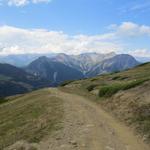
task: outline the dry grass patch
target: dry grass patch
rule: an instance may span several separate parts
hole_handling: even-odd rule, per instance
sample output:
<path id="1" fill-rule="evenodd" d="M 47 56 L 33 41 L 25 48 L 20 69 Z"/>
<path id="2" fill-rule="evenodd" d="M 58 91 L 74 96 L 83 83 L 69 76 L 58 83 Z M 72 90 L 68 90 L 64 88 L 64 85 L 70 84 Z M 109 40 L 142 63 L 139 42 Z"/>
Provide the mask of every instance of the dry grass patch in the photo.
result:
<path id="1" fill-rule="evenodd" d="M 45 90 L 41 90 L 34 92 L 30 93 L 6 103 L 0 105 L 0 149 L 4 149 L 3 148 L 13 144 L 14 143 L 19 140 L 24 140 L 31 143 L 40 142 L 45 136 L 50 135 L 52 131 L 57 130 L 61 128 L 61 120 L 63 116 L 63 101 L 53 96 L 51 96 L 50 91 L 47 89 L 43 89 Z"/>

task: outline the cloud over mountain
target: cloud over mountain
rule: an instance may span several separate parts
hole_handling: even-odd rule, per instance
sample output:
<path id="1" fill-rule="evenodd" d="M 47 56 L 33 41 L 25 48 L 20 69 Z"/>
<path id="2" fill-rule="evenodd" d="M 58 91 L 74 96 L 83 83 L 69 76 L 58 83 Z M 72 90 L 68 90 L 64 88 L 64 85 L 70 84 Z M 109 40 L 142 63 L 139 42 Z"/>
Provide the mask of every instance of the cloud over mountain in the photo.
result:
<path id="1" fill-rule="evenodd" d="M 30 29 L 32 30 L 26 29 L 22 29 L 14 27 L 8 26 L 3 26 L 1 27 L 0 28 L 0 47 L 1 51 L 0 54 L 11 54 L 32 53 L 46 53 L 50 52 L 59 53 L 64 52 L 70 54 L 77 54 L 85 52 L 92 52 L 94 51 L 99 52 L 103 52 L 107 53 L 112 51 L 116 51 L 120 49 L 121 47 L 118 42 L 114 42 L 114 38 L 115 38 L 113 34 L 93 35 L 90 36 L 86 35 L 77 35 L 71 36 L 62 32 L 63 31 L 49 31 L 42 29 Z"/>
<path id="2" fill-rule="evenodd" d="M 133 47 L 126 42 L 130 42 L 132 44 L 134 44 L 132 40 L 141 37 L 150 37 L 150 26 L 140 25 L 136 24 L 132 22 L 123 22 L 122 24 L 119 25 L 115 24 L 110 26 L 111 30 L 107 32 L 102 34 L 92 35 L 81 35 L 83 34 L 71 35 L 67 34 L 62 31 L 51 31 L 43 29 L 25 29 L 9 26 L 3 25 L 5 26 L 0 26 L 0 54 L 13 54 L 36 53 L 57 53 L 78 54 L 88 52 L 108 53 L 113 51 L 114 52 L 121 52 L 128 53 L 128 50 L 131 54 L 131 50 L 133 55 L 134 51 L 136 55 L 140 53 L 137 53 L 137 49 L 149 49 L 144 45 L 140 47 L 141 48 L 135 47 L 132 49 L 128 49 L 126 46 Z M 129 38 L 131 40 L 126 40 Z"/>
<path id="3" fill-rule="evenodd" d="M 112 29 L 114 29 L 116 33 L 122 36 L 150 36 L 150 26 L 143 25 L 139 25 L 135 23 L 131 22 L 124 22 L 120 25 L 115 25 L 117 24 L 111 25 Z"/>

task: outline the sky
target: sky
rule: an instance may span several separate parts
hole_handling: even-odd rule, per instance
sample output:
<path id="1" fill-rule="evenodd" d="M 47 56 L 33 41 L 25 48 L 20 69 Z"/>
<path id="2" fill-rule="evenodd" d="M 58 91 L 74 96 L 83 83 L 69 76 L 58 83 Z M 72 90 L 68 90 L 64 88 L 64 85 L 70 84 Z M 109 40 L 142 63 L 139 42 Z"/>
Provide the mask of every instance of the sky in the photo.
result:
<path id="1" fill-rule="evenodd" d="M 58 53 L 77 54 L 90 52 L 105 53 L 113 52 L 120 53 L 128 53 L 137 57 L 145 57 L 150 58 L 150 0 L 133 0 L 135 1 L 127 0 L 0 0 L 0 55 L 2 55 L 32 53 Z"/>

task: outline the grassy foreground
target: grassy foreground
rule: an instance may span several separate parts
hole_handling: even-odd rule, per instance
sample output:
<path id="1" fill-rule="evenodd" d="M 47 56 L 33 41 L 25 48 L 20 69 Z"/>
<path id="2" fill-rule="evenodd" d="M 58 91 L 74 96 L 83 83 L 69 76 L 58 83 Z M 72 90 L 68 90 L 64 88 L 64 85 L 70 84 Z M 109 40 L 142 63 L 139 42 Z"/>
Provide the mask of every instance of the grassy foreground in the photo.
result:
<path id="1" fill-rule="evenodd" d="M 9 98 L 9 101 L 0 104 L 0 150 L 1 150 L 8 146 L 13 144 L 17 141 L 24 140 L 30 143 L 36 143 L 40 142 L 43 138 L 52 133 L 52 132 L 61 128 L 61 120 L 63 116 L 63 104 L 62 100 L 58 99 L 57 97 L 51 96 L 50 90 L 48 89 L 44 89 L 42 90 L 36 91 L 34 92 L 16 97 Z"/>

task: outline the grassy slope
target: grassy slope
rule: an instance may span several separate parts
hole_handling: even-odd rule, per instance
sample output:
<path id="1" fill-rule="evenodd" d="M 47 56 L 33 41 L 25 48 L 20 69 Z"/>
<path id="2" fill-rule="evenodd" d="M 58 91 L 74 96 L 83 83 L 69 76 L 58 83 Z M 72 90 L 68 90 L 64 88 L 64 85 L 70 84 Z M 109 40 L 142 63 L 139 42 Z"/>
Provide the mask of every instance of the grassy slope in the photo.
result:
<path id="1" fill-rule="evenodd" d="M 150 141 L 150 63 L 149 63 L 142 65 L 135 68 L 122 72 L 103 75 L 88 79 L 77 81 L 72 82 L 66 85 L 66 90 L 78 93 L 79 94 L 90 97 L 98 103 L 99 103 L 108 111 L 112 114 L 113 114 L 122 121 L 123 121 L 135 129 L 143 136 L 143 140 Z"/>
<path id="2" fill-rule="evenodd" d="M 7 146 L 11 145 L 17 141 L 24 140 L 30 143 L 34 143 L 39 142 L 46 136 L 52 133 L 52 131 L 58 130 L 61 126 L 61 120 L 63 116 L 63 111 L 62 100 L 59 99 L 53 96 L 51 96 L 49 89 L 45 89 L 37 91 L 25 95 L 21 95 L 17 97 L 13 97 L 9 98 L 9 101 L 4 102 L 0 104 L 0 149 L 2 149 Z"/>

